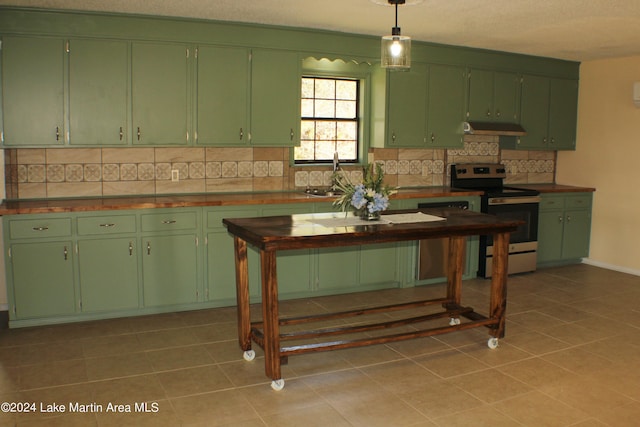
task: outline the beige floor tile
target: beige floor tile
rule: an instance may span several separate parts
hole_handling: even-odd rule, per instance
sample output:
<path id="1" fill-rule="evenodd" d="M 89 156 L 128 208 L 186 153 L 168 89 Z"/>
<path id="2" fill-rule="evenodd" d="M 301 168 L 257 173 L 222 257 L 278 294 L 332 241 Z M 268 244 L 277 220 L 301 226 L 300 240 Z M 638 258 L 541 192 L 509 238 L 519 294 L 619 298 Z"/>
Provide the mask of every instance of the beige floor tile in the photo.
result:
<path id="1" fill-rule="evenodd" d="M 399 392 L 398 396 L 426 416 L 432 419 L 467 410 L 485 405 L 482 401 L 446 380 L 438 380 L 436 381 L 423 384 L 422 387 L 417 387 L 409 392 Z"/>
<path id="2" fill-rule="evenodd" d="M 476 427 L 515 427 L 523 425 L 513 419 L 501 413 L 488 405 L 486 405 L 461 412 L 457 412 L 453 414 L 440 417 L 434 420 L 438 426 L 445 427 L 467 427 L 471 426 Z"/>
<path id="3" fill-rule="evenodd" d="M 457 350 L 448 350 L 442 352 L 416 357 L 415 361 L 423 366 L 431 372 L 442 378 L 448 378 L 488 369 L 489 366 L 478 360 Z"/>
<path id="4" fill-rule="evenodd" d="M 249 403 L 238 390 L 228 390 L 224 391 L 208 393 L 199 395 L 171 399 L 171 403 L 179 420 L 185 425 L 193 425 L 225 426 L 231 423 L 237 423 L 237 425 L 242 425 L 259 420 L 259 416 L 251 407 Z"/>
<path id="5" fill-rule="evenodd" d="M 384 389 L 397 394 L 410 393 L 416 390 L 421 390 L 426 386 L 439 381 L 439 377 L 432 373 L 421 365 L 411 360 L 405 359 L 388 363 L 375 365 L 361 368 L 362 372 L 375 381 Z"/>
<path id="6" fill-rule="evenodd" d="M 33 365 L 24 366 L 19 368 L 19 373 L 20 389 L 25 390 L 86 382 L 88 379 L 86 366 L 84 359 L 76 360 L 55 362 Z"/>
<path id="7" fill-rule="evenodd" d="M 449 379 L 451 383 L 466 391 L 483 402 L 492 403 L 531 391 L 532 387 L 500 372 L 499 369 L 491 369 L 459 376 Z"/>
<path id="8" fill-rule="evenodd" d="M 271 388 L 262 384 L 239 389 L 239 392 L 248 400 L 255 411 L 264 418 L 273 415 L 282 415 L 278 419 L 285 417 L 293 411 L 304 411 L 308 410 L 313 411 L 316 406 L 326 404 L 325 400 L 301 379 L 287 380 L 285 389 L 275 393 Z"/>
<path id="9" fill-rule="evenodd" d="M 301 426 L 310 427 L 341 426 L 346 427 L 353 426 L 341 414 L 329 405 L 319 401 L 315 406 L 297 409 L 293 409 L 284 413 L 279 413 L 267 415 L 262 415 L 262 418 L 268 426 L 279 427 L 296 427 Z"/>
<path id="10" fill-rule="evenodd" d="M 551 397 L 588 414 L 595 418 L 601 417 L 605 409 L 610 413 L 616 412 L 618 408 L 634 403 L 634 401 L 620 393 L 616 389 L 604 386 L 600 383 L 588 379 L 580 378 L 565 381 L 544 389 L 544 393 Z"/>
<path id="11" fill-rule="evenodd" d="M 156 375 L 150 374 L 125 378 L 104 380 L 90 383 L 90 400 L 105 405 L 109 403 L 132 404 L 135 402 L 149 402 L 163 400 L 167 397 L 163 388 Z"/>
<path id="12" fill-rule="evenodd" d="M 129 353 L 103 357 L 87 358 L 84 362 L 86 365 L 87 378 L 90 380 L 99 380 L 137 375 L 149 373 L 153 371 L 152 367 L 144 352 Z"/>
<path id="13" fill-rule="evenodd" d="M 149 361 L 155 372 L 206 365 L 214 363 L 214 361 L 203 345 L 198 345 L 194 346 L 188 346 L 150 351 L 146 352 L 146 356 Z"/>
<path id="14" fill-rule="evenodd" d="M 171 398 L 215 391 L 219 390 L 232 388 L 234 385 L 224 373 L 217 364 L 197 367 L 188 368 L 159 373 L 158 372 L 157 377 L 165 391 L 166 395 Z"/>
<path id="15" fill-rule="evenodd" d="M 532 392 L 517 396 L 511 399 L 499 402 L 493 405 L 494 408 L 511 418 L 526 426 L 533 427 L 558 427 L 571 426 L 578 422 L 587 420 L 589 416 L 583 412 L 537 391 Z"/>
<path id="16" fill-rule="evenodd" d="M 536 357 L 519 361 L 501 367 L 500 372 L 510 376 L 528 385 L 537 389 L 554 386 L 568 380 L 577 378 L 577 375 L 561 367 Z"/>

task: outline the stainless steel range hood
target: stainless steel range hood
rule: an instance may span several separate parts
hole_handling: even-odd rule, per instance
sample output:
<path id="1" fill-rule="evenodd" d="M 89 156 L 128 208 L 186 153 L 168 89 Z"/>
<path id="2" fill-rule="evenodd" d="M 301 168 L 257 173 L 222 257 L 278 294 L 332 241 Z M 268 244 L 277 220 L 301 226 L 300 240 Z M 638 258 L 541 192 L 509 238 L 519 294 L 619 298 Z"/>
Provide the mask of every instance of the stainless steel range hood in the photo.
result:
<path id="1" fill-rule="evenodd" d="M 470 121 L 464 123 L 464 132 L 468 134 L 479 135 L 502 136 L 522 136 L 526 135 L 525 129 L 520 125 L 516 123 L 486 122 Z"/>

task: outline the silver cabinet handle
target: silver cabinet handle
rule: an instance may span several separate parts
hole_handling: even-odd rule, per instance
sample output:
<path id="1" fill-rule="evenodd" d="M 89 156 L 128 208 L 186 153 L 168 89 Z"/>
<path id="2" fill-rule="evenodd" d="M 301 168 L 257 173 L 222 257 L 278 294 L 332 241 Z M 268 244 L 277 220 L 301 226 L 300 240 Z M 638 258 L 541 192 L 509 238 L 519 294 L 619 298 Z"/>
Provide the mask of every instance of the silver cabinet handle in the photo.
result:
<path id="1" fill-rule="evenodd" d="M 501 115 L 500 110 L 496 110 L 496 117 L 500 117 Z"/>
<path id="2" fill-rule="evenodd" d="M 436 138 L 435 134 L 433 133 L 431 133 L 431 142 L 434 142 Z"/>
<path id="3" fill-rule="evenodd" d="M 563 216 L 559 216 L 559 218 L 558 216 L 559 222 L 563 222 L 563 218 L 564 220 Z"/>
<path id="4" fill-rule="evenodd" d="M 58 126 L 56 126 L 56 141 L 59 141 L 60 135 L 60 131 Z"/>
<path id="5" fill-rule="evenodd" d="M 137 140 L 140 141 L 141 137 L 141 131 L 140 127 L 137 127 Z"/>
<path id="6" fill-rule="evenodd" d="M 174 224 L 178 221 L 174 220 L 164 220 L 163 219 L 162 224 L 171 225 L 169 224 Z"/>
<path id="7" fill-rule="evenodd" d="M 294 136 L 294 131 L 292 127 L 290 130 L 290 140 L 293 140 Z"/>
<path id="8" fill-rule="evenodd" d="M 123 127 L 120 127 L 119 130 L 119 140 L 121 140 L 122 142 L 123 138 Z"/>
<path id="9" fill-rule="evenodd" d="M 129 245 L 129 255 L 132 256 L 133 252 L 133 244 L 130 240 Z"/>
<path id="10" fill-rule="evenodd" d="M 243 129 L 241 126 L 239 133 L 239 139 L 242 140 L 244 135 Z"/>
<path id="11" fill-rule="evenodd" d="M 396 135 L 394 131 L 392 134 L 392 141 L 395 142 L 396 140 Z"/>
<path id="12" fill-rule="evenodd" d="M 487 117 L 490 117 L 491 115 L 491 111 L 489 108 L 486 113 Z"/>
<path id="13" fill-rule="evenodd" d="M 49 228 L 45 226 L 42 226 L 38 227 L 33 227 L 32 229 L 35 231 L 45 231 L 49 230 Z"/>
<path id="14" fill-rule="evenodd" d="M 65 261 L 68 260 L 68 250 L 67 246 L 64 246 L 63 255 L 64 253 L 64 259 Z"/>
<path id="15" fill-rule="evenodd" d="M 99 224 L 100 227 L 106 228 L 110 228 L 115 226 L 117 224 L 113 223 L 106 223 L 102 224 Z"/>
<path id="16" fill-rule="evenodd" d="M 151 251 L 151 249 L 150 242 L 147 242 L 147 254 L 150 255 Z"/>
<path id="17" fill-rule="evenodd" d="M 570 222 L 571 221 L 571 217 L 569 216 L 567 216 L 567 222 Z"/>
<path id="18" fill-rule="evenodd" d="M 546 144 L 547 142 L 547 137 L 543 137 L 543 144 Z"/>

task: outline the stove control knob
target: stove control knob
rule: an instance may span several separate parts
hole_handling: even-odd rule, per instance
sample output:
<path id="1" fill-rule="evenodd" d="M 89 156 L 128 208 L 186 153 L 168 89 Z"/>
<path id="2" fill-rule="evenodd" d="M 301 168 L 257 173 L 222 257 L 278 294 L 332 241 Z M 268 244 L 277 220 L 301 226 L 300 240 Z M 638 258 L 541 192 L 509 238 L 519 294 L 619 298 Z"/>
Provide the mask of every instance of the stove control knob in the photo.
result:
<path id="1" fill-rule="evenodd" d="M 467 169 L 465 168 L 460 168 L 458 169 L 457 170 L 457 174 L 463 174 L 467 173 Z"/>
<path id="2" fill-rule="evenodd" d="M 495 171 L 498 173 L 506 173 L 506 169 L 504 168 L 500 168 Z"/>

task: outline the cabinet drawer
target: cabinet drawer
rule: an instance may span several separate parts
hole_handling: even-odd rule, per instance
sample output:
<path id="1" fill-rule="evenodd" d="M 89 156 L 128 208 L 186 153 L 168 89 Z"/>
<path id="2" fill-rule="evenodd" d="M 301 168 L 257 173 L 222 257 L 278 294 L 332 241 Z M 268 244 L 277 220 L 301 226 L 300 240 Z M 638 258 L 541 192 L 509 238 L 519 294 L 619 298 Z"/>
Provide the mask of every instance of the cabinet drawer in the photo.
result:
<path id="1" fill-rule="evenodd" d="M 136 233 L 136 221 L 134 215 L 109 215 L 111 216 L 87 217 L 78 218 L 78 235 L 97 235 L 121 233 Z"/>
<path id="2" fill-rule="evenodd" d="M 197 216 L 196 212 L 166 212 L 168 213 L 150 214 L 143 214 L 141 217 L 142 231 L 148 232 L 153 231 L 189 230 L 196 229 L 197 227 Z"/>
<path id="3" fill-rule="evenodd" d="M 10 220 L 9 225 L 10 235 L 11 239 L 32 238 L 62 237 L 71 235 L 71 218 L 59 218 L 45 219 L 21 220 Z"/>
<path id="4" fill-rule="evenodd" d="M 258 217 L 259 215 L 257 210 L 229 210 L 225 211 L 211 211 L 207 213 L 207 228 L 224 228 L 222 221 L 225 218 L 245 218 Z"/>
<path id="5" fill-rule="evenodd" d="M 539 205 L 539 211 L 551 210 L 564 209 L 565 205 L 565 197 L 556 197 L 542 196 Z"/>
<path id="6" fill-rule="evenodd" d="M 570 209 L 579 208 L 590 208 L 592 199 L 590 194 L 583 195 L 579 195 L 567 197 L 566 200 L 565 205 L 567 209 L 572 208 Z"/>

